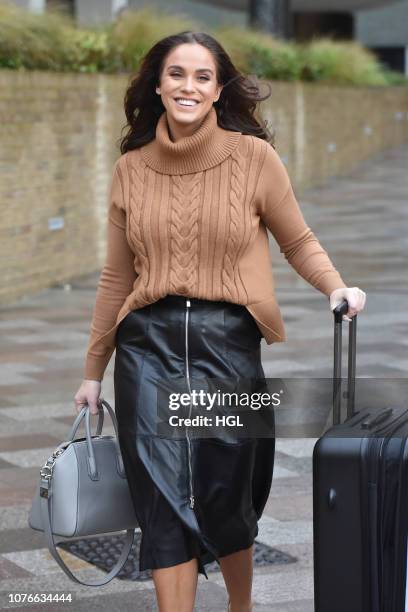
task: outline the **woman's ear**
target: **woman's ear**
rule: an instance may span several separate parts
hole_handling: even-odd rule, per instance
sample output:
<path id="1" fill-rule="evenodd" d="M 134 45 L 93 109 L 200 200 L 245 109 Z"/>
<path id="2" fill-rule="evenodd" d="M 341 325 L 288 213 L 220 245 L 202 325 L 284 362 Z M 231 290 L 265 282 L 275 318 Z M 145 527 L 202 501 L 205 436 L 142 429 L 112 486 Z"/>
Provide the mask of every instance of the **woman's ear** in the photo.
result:
<path id="1" fill-rule="evenodd" d="M 214 102 L 217 102 L 221 94 L 223 87 L 224 86 L 219 86 L 217 89 L 217 96 L 215 100 L 214 98 Z"/>

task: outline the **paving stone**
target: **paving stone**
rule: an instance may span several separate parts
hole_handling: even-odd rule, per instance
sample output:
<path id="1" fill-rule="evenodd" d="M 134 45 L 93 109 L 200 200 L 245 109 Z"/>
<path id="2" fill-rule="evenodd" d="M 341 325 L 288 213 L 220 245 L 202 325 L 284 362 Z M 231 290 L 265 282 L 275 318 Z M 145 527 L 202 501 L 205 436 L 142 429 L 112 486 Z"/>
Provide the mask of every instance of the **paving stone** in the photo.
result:
<path id="1" fill-rule="evenodd" d="M 312 525 L 310 520 L 290 520 L 283 521 L 264 515 L 259 520 L 259 533 L 258 537 L 261 542 L 267 544 L 272 547 L 278 547 L 283 544 L 312 542 L 313 532 Z"/>
<path id="2" fill-rule="evenodd" d="M 11 553 L 20 552 L 25 554 L 32 550 L 43 549 L 47 546 L 44 534 L 42 531 L 31 528 L 27 523 L 28 515 L 28 511 L 26 516 L 21 518 L 20 523 L 20 527 L 5 529 L 0 532 L 0 554 L 5 555 Z M 26 507 L 28 504 L 24 504 Z"/>
<path id="3" fill-rule="evenodd" d="M 296 520 L 313 521 L 313 503 L 312 494 L 307 495 L 285 496 L 274 496 L 270 495 L 267 503 L 264 509 L 264 513 L 269 516 L 281 521 L 285 520 L 289 521 Z"/>
<path id="4" fill-rule="evenodd" d="M 0 469 L 7 469 L 11 467 L 12 467 L 13 464 L 1 458 L 0 459 Z"/>
<path id="5" fill-rule="evenodd" d="M 16 406 L 9 408 L 3 408 L 0 410 L 0 414 L 19 421 L 25 421 L 28 419 L 40 419 L 64 416 L 69 416 L 73 414 L 73 405 L 67 402 L 49 403 L 45 401 L 41 404 L 29 404 L 22 406 Z"/>
<path id="6" fill-rule="evenodd" d="M 43 448 L 44 446 L 57 445 L 61 442 L 59 439 L 46 433 L 38 433 L 40 434 L 32 435 L 9 436 L 6 438 L 0 438 L 0 453 L 6 451 L 11 451 L 13 452 L 21 450 L 25 450 L 28 448 Z"/>
<path id="7" fill-rule="evenodd" d="M 280 479 L 295 478 L 299 475 L 295 472 L 287 469 L 279 465 L 275 465 L 274 468 L 273 478 L 276 479 Z"/>
<path id="8" fill-rule="evenodd" d="M 312 457 L 313 449 L 317 441 L 317 438 L 307 438 L 299 439 L 291 438 L 289 439 L 277 439 L 275 449 L 280 452 L 291 456 L 299 458 L 306 457 Z"/>
<path id="9" fill-rule="evenodd" d="M 4 505 L 6 506 L 11 505 L 15 505 L 21 503 L 25 504 L 29 502 L 32 498 L 34 493 L 21 488 L 9 487 L 0 486 L 0 507 Z M 4 470 L 0 470 L 0 474 Z"/>
<path id="10" fill-rule="evenodd" d="M 27 520 L 28 514 L 31 504 L 20 504 L 17 506 L 7 506 L 7 505 L 0 507 L 0 530 L 3 531 L 7 530 L 15 532 L 17 530 L 22 529 L 26 529 L 27 525 Z M 0 550 L 4 541 L 6 534 L 3 533 L 0 537 Z"/>
<path id="11" fill-rule="evenodd" d="M 55 449 L 55 445 L 46 447 L 26 449 L 22 451 L 14 451 L 0 452 L 0 459 L 4 459 L 13 465 L 21 467 L 36 467 L 40 468 Z"/>
<path id="12" fill-rule="evenodd" d="M 25 570 L 4 557 L 0 555 L 0 581 L 7 579 L 19 578 L 30 577 L 30 572 L 25 571 Z"/>
<path id="13" fill-rule="evenodd" d="M 34 435 L 43 433 L 45 426 L 48 433 L 59 439 L 60 442 L 66 435 L 68 430 L 68 425 L 72 425 L 72 417 L 48 417 L 45 423 L 43 419 L 30 419 L 26 421 L 22 420 L 18 421 L 1 415 L 1 408 L 0 410 L 0 440 L 9 436 L 28 434 Z"/>

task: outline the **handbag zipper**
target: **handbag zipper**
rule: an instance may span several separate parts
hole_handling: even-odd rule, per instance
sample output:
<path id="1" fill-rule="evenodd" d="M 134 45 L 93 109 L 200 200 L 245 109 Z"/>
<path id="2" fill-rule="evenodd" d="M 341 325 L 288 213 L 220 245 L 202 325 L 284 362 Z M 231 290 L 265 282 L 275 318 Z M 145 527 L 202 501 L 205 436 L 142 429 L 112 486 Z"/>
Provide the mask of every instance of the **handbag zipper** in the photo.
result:
<path id="1" fill-rule="evenodd" d="M 189 312 L 189 308 L 191 307 L 191 303 L 189 299 L 186 299 L 185 324 L 185 363 L 187 383 L 190 395 L 189 413 L 188 418 L 191 418 L 192 403 L 191 402 L 191 390 L 189 370 L 188 353 L 188 334 Z M 190 490 L 190 508 L 194 508 L 194 498 L 192 477 L 191 448 L 191 443 L 188 431 L 188 426 L 186 426 L 186 435 L 188 451 L 189 484 Z"/>

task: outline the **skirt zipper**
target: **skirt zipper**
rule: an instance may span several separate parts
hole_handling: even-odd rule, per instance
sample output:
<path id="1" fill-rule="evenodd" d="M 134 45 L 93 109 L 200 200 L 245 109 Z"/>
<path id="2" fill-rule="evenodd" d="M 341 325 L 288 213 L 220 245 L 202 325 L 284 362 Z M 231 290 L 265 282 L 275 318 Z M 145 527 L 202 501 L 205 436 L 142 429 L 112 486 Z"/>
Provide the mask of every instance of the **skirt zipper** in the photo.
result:
<path id="1" fill-rule="evenodd" d="M 190 306 L 191 308 L 191 303 L 189 299 L 186 299 L 185 324 L 185 363 L 187 383 L 190 395 L 189 415 L 188 418 L 191 418 L 192 403 L 191 402 L 191 390 L 189 370 L 188 353 L 188 333 L 189 311 Z M 186 426 L 186 435 L 188 450 L 189 483 L 190 489 L 190 508 L 194 508 L 194 498 L 192 476 L 191 449 L 191 443 L 188 431 L 188 426 Z"/>

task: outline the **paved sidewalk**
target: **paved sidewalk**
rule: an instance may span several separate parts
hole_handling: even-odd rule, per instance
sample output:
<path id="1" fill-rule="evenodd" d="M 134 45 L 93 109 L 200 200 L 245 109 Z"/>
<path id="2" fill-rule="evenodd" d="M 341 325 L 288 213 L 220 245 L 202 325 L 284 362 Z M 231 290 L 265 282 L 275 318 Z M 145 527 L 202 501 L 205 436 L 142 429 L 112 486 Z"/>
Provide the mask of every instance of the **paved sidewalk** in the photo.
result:
<path id="1" fill-rule="evenodd" d="M 112 581 L 109 585 L 95 589 L 76 585 L 64 575 L 44 546 L 43 535 L 27 527 L 27 517 L 41 464 L 60 441 L 66 437 L 75 415 L 73 397 L 82 380 L 83 365 L 98 274 L 72 281 L 71 290 L 60 288 L 48 289 L 11 307 L 0 309 L 0 609 L 61 610 L 90 611 L 116 608 L 122 611 L 143 612 L 156 609 L 153 582 Z M 358 318 L 357 376 L 407 378 L 408 364 L 407 264 L 408 240 L 407 223 L 408 145 L 381 155 L 358 166 L 348 177 L 333 179 L 326 185 L 308 191 L 300 201 L 304 216 L 348 284 L 361 287 L 367 294 L 367 308 Z M 295 556 L 297 563 L 255 569 L 253 582 L 254 612 L 311 612 L 313 607 L 312 514 L 312 452 L 315 438 L 284 439 L 277 439 L 276 466 L 271 495 L 260 523 L 258 540 Z M 271 377 L 330 377 L 332 373 L 332 349 L 333 319 L 327 299 L 295 274 L 271 239 L 273 264 L 278 298 L 285 322 L 288 340 L 285 344 L 262 345 L 265 374 Z M 220 572 L 210 572 L 208 581 L 199 576 L 196 610 L 212 612 L 225 612 L 228 600 Z M 72 593 L 73 603 L 24 604 L 10 603 L 9 593 L 56 593 Z M 66 554 L 72 568 L 85 580 L 98 576 L 101 572 Z M 113 357 L 103 383 L 102 395 L 113 404 Z"/>

